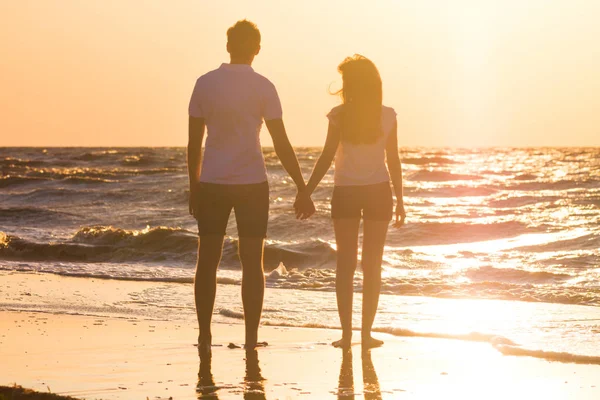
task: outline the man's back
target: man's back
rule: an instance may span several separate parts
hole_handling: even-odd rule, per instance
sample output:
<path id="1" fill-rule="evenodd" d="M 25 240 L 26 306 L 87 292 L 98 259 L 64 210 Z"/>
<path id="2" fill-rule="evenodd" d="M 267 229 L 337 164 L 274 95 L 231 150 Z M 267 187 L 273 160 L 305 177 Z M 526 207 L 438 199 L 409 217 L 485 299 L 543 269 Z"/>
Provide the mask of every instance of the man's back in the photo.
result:
<path id="1" fill-rule="evenodd" d="M 265 182 L 267 178 L 259 137 L 263 120 L 278 119 L 282 117 L 281 105 L 274 85 L 266 78 L 253 71 L 252 67 L 246 64 L 222 64 L 221 67 L 202 76 L 198 79 L 190 102 L 189 115 L 196 118 L 204 118 L 207 128 L 206 147 L 200 180 L 202 182 L 224 184 L 249 184 Z"/>
<path id="2" fill-rule="evenodd" d="M 245 348 L 252 349 L 258 345 L 258 331 L 264 295 L 264 272 L 263 265 L 264 239 L 267 234 L 269 203 L 269 187 L 259 139 L 260 130 L 264 119 L 273 140 L 273 148 L 300 192 L 305 188 L 305 183 L 295 154 L 284 127 L 280 102 L 274 86 L 266 79 L 252 70 L 251 65 L 260 48 L 260 33 L 255 24 L 243 19 L 227 30 L 227 47 L 231 63 L 198 78 L 189 106 L 188 172 L 190 185 L 189 210 L 198 222 L 199 246 L 194 288 L 199 330 L 198 350 L 202 359 L 210 359 L 212 338 L 211 321 L 215 302 L 217 269 L 221 258 L 224 238 L 232 209 L 235 213 L 239 237 L 239 254 L 242 265 L 242 298 L 246 331 Z M 204 158 L 201 169 L 202 149 L 206 126 L 208 130 Z M 314 213 L 314 205 L 310 211 L 296 214 L 300 217 Z"/>

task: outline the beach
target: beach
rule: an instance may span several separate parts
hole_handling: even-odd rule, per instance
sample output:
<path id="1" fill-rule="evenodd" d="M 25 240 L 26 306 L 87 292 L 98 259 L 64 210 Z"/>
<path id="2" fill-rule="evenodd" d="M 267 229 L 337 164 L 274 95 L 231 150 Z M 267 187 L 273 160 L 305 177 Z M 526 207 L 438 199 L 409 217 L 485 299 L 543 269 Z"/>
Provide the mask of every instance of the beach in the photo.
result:
<path id="1" fill-rule="evenodd" d="M 0 312 L 0 352 L 3 361 L 0 367 L 0 385 L 16 383 L 25 387 L 87 399 L 129 399 L 264 398 L 271 399 L 304 398 L 460 398 L 465 399 L 494 398 L 596 399 L 600 394 L 598 380 L 600 365 L 554 362 L 528 357 L 505 356 L 489 344 L 453 339 L 396 336 L 380 333 L 375 335 L 385 341 L 384 346 L 363 354 L 356 331 L 350 357 L 329 344 L 341 334 L 339 330 L 273 326 L 261 326 L 258 338 L 270 344 L 257 350 L 257 359 L 247 357 L 243 348 L 228 348 L 229 344 L 243 345 L 243 325 L 239 323 L 214 323 L 214 343 L 211 370 L 213 381 L 205 372 L 199 381 L 200 362 L 194 345 L 198 330 L 193 320 L 171 321 L 136 315 L 104 314 L 94 315 L 54 310 L 41 312 L 38 301 L 31 301 L 28 310 L 21 298 L 74 298 L 92 296 L 105 304 L 121 297 L 124 292 L 138 291 L 157 283 L 71 278 L 47 274 L 2 273 L 1 298 L 21 302 L 21 311 L 14 311 L 4 302 Z"/>
<path id="2" fill-rule="evenodd" d="M 600 2 L 497 1 L 457 2 L 374 1 L 144 1 L 68 1 L 56 2 L 1 2 L 3 61 L 0 134 L 0 400 L 346 399 L 525 400 L 600 400 L 600 43 Z"/>
<path id="3" fill-rule="evenodd" d="M 385 341 L 384 347 L 372 350 L 366 375 L 371 383 L 375 370 L 378 385 L 364 384 L 361 344 L 353 346 L 354 386 L 343 382 L 341 393 L 371 398 L 583 398 L 599 398 L 594 377 L 600 376 L 600 271 L 599 152 L 593 148 L 532 149 L 406 149 L 402 151 L 408 219 L 403 229 L 390 228 L 384 254 L 381 295 L 373 335 Z M 0 355 L 0 385 L 16 385 L 91 399 L 196 398 L 199 364 L 195 346 L 197 327 L 192 284 L 198 243 L 196 223 L 187 212 L 187 173 L 183 148 L 0 148 L 0 279 Z M 338 395 L 342 353 L 328 344 L 340 337 L 335 290 L 336 246 L 329 213 L 333 176 L 330 172 L 314 195 L 317 212 L 309 221 L 296 221 L 291 211 L 295 190 L 272 149 L 264 150 L 271 193 L 268 237 L 265 244 L 265 299 L 259 338 L 270 345 L 257 351 L 264 389 L 246 382 L 245 352 L 228 344 L 243 345 L 243 310 L 240 296 L 241 270 L 238 258 L 235 217 L 230 218 L 217 280 L 219 284 L 213 317 L 215 343 L 212 368 L 215 385 L 202 384 L 201 392 L 217 388 L 219 398 L 263 396 L 267 398 L 334 398 Z M 359 268 L 355 281 L 353 326 L 360 327 L 363 276 Z M 320 149 L 297 149 L 303 174 L 309 174 Z"/>

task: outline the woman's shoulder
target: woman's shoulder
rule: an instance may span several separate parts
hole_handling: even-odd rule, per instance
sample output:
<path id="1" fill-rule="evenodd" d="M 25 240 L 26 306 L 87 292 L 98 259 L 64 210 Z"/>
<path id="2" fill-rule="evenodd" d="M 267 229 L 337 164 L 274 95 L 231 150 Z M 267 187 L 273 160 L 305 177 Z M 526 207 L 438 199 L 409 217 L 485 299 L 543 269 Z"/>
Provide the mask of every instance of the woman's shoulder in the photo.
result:
<path id="1" fill-rule="evenodd" d="M 338 125 L 339 123 L 343 108 L 343 104 L 341 104 L 331 109 L 327 115 L 326 115 L 330 122 L 334 125 Z"/>
<path id="2" fill-rule="evenodd" d="M 334 116 L 339 115 L 343 109 L 344 104 L 340 104 L 340 105 L 334 107 L 328 112 L 327 117 L 330 118 Z"/>

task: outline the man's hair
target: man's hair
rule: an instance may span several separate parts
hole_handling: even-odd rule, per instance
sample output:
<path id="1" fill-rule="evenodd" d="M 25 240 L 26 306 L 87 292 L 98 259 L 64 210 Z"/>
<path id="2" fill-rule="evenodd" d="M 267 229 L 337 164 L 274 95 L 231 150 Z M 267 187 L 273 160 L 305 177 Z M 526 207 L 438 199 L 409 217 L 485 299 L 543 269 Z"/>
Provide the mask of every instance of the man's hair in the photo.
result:
<path id="1" fill-rule="evenodd" d="M 238 56 L 254 56 L 260 47 L 261 37 L 260 31 L 255 24 L 247 20 L 240 20 L 227 30 L 228 46 L 230 54 Z"/>

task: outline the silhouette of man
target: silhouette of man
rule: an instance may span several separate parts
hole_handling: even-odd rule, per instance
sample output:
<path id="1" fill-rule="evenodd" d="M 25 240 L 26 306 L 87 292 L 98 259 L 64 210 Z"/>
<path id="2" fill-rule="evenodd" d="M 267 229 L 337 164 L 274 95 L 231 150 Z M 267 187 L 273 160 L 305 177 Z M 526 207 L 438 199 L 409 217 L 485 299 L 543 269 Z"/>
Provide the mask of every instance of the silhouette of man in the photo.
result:
<path id="1" fill-rule="evenodd" d="M 257 335 L 262 309 L 264 292 L 263 251 L 267 228 L 269 205 L 269 190 L 266 171 L 259 135 L 263 119 L 272 138 L 275 151 L 282 164 L 295 183 L 299 193 L 305 189 L 305 183 L 294 151 L 288 139 L 282 118 L 282 109 L 275 86 L 266 78 L 255 72 L 251 65 L 260 48 L 261 35 L 256 25 L 243 19 L 227 30 L 227 50 L 230 55 L 230 64 L 224 63 L 218 68 L 200 77 L 196 82 L 189 105 L 188 169 L 190 188 L 189 211 L 198 221 L 199 239 L 198 258 L 194 284 L 196 308 L 199 327 L 198 347 L 200 355 L 209 355 L 212 341 L 211 323 L 216 291 L 216 272 L 220 262 L 227 223 L 232 209 L 235 213 L 239 238 L 239 255 L 242 266 L 242 298 L 245 322 L 245 345 L 248 350 L 257 346 Z M 298 218 L 305 218 L 314 213 L 314 205 L 310 204 L 295 212 Z M 207 130 L 204 156 L 201 151 L 206 126 Z"/>

